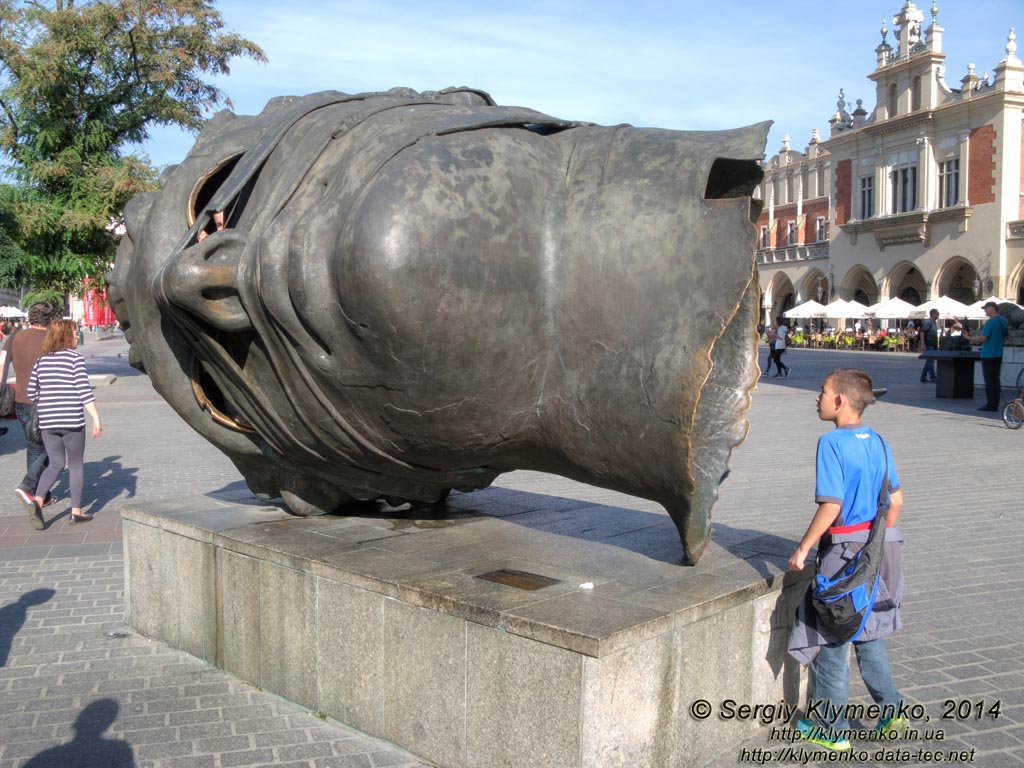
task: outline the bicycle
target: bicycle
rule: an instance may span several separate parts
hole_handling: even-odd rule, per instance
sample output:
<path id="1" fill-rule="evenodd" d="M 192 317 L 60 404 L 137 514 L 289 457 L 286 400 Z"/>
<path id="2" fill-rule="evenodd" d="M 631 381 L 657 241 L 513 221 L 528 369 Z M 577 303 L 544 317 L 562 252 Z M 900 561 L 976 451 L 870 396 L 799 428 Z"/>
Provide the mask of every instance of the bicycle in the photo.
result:
<path id="1" fill-rule="evenodd" d="M 1024 383 L 1021 382 L 1021 376 L 1018 376 L 1018 385 L 1020 394 L 1014 399 L 1007 403 L 1002 410 L 1002 418 L 1005 425 L 1010 429 L 1018 429 L 1024 426 Z"/>

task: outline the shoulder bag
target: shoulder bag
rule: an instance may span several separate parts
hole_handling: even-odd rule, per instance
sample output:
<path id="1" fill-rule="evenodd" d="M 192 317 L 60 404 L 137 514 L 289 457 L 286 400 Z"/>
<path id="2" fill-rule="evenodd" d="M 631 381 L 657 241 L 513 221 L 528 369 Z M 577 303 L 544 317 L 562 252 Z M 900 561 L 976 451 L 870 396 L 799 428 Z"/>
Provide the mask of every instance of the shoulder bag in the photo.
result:
<path id="1" fill-rule="evenodd" d="M 31 403 L 28 414 L 25 426 L 25 435 L 27 441 L 38 444 L 42 442 L 39 425 L 38 412 L 38 399 Z"/>

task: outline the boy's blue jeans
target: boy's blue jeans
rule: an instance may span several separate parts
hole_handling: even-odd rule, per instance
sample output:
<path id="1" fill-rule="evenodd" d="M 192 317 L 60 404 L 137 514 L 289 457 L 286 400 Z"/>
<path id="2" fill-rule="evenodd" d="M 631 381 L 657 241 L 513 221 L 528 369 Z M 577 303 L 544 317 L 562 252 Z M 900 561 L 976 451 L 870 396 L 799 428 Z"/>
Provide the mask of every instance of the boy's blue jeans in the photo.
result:
<path id="1" fill-rule="evenodd" d="M 821 718 L 821 725 L 839 730 L 847 729 L 850 725 L 844 711 L 849 699 L 849 670 L 848 643 L 843 642 L 822 647 L 811 665 L 813 676 L 813 698 L 826 700 L 839 709 L 839 715 L 833 719 L 827 715 Z M 894 716 L 900 705 L 902 697 L 896 690 L 893 682 L 884 637 L 870 641 L 853 643 L 861 676 L 874 701 L 881 706 L 892 705 L 892 712 L 883 713 L 881 720 Z M 825 707 L 819 707 L 819 711 L 824 713 Z"/>

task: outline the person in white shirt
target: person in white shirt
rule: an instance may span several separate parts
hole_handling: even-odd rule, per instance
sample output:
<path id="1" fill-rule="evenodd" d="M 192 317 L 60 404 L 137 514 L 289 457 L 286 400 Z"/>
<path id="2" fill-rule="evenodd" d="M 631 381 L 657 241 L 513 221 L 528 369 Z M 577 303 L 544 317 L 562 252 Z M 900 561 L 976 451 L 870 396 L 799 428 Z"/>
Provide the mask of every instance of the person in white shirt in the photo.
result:
<path id="1" fill-rule="evenodd" d="M 779 317 L 777 320 L 776 339 L 774 348 L 772 354 L 772 361 L 775 364 L 777 372 L 774 377 L 787 377 L 791 369 L 783 363 L 781 358 L 786 349 L 788 337 L 790 336 L 788 327 L 784 323 L 783 318 Z"/>

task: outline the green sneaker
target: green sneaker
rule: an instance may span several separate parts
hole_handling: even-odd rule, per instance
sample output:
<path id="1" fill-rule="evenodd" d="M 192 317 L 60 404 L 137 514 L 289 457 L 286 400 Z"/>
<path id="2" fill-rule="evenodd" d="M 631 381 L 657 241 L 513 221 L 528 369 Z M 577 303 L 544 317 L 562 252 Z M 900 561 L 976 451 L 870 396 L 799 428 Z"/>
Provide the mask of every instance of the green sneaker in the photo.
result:
<path id="1" fill-rule="evenodd" d="M 909 722 L 907 718 L 899 717 L 892 717 L 880 722 L 875 729 L 876 733 L 889 739 L 897 739 L 902 738 L 909 726 Z"/>
<path id="2" fill-rule="evenodd" d="M 849 740 L 844 738 L 836 738 L 832 736 L 829 729 L 811 720 L 802 719 L 797 722 L 797 729 L 803 739 L 816 745 L 835 751 L 846 751 L 851 749 L 851 744 Z"/>

